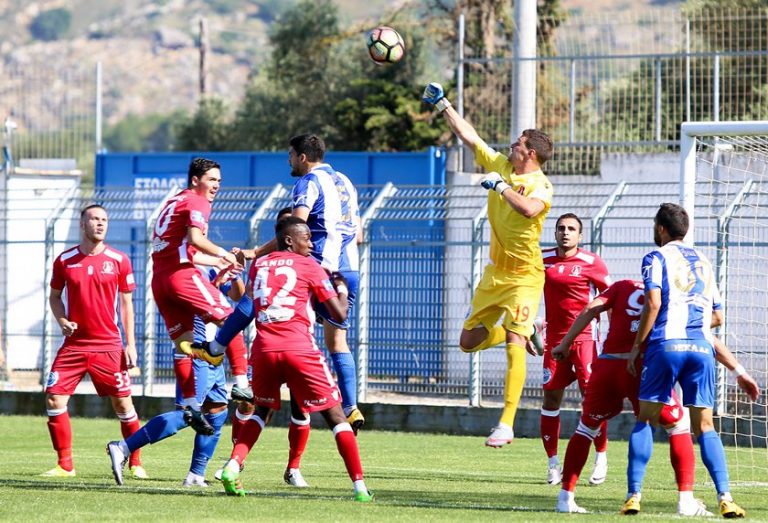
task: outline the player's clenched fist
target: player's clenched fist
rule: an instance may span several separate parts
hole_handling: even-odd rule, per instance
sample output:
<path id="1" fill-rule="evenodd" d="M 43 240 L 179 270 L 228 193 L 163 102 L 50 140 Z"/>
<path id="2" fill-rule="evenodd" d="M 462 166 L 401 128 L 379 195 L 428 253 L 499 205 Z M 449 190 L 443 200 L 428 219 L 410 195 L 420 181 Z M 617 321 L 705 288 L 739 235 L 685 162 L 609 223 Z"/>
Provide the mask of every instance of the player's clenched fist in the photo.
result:
<path id="1" fill-rule="evenodd" d="M 494 190 L 500 194 L 505 190 L 510 188 L 510 185 L 505 182 L 502 177 L 498 172 L 490 172 L 483 176 L 481 180 L 481 186 L 488 190 Z"/>
<path id="2" fill-rule="evenodd" d="M 451 104 L 445 96 L 442 85 L 436 82 L 431 82 L 426 87 L 422 96 L 423 101 L 436 107 L 439 112 L 443 112 L 446 108 L 451 106 Z"/>

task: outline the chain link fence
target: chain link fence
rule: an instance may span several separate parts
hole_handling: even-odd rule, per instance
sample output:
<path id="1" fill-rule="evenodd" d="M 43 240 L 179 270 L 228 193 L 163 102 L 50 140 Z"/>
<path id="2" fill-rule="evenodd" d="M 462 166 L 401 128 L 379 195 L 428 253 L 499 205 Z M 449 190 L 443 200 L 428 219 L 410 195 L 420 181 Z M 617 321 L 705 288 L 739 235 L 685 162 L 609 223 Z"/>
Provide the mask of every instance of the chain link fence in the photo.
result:
<path id="1" fill-rule="evenodd" d="M 359 363 L 361 401 L 370 401 L 383 392 L 449 399 L 472 405 L 494 404 L 502 397 L 506 362 L 503 347 L 495 348 L 469 356 L 458 351 L 458 337 L 475 286 L 488 256 L 489 231 L 485 211 L 486 195 L 476 187 L 398 186 L 391 185 L 359 187 L 366 239 L 361 246 L 361 288 L 349 341 Z M 1 246 L 8 258 L 8 282 L 14 282 L 2 302 L 2 327 L 10 376 L 35 376 L 30 386 L 38 389 L 62 339 L 48 311 L 47 292 L 52 261 L 58 253 L 79 241 L 78 210 L 92 201 L 104 205 L 110 213 L 109 244 L 131 256 L 137 283 L 134 300 L 142 376 L 136 379 L 145 394 L 163 394 L 173 382 L 172 347 L 151 297 L 148 235 L 164 199 L 175 192 L 121 188 L 93 192 L 76 189 L 52 189 L 8 196 L 19 204 L 10 212 L 9 235 Z M 584 222 L 584 247 L 601 254 L 614 279 L 638 278 L 640 259 L 652 247 L 652 219 L 660 201 L 678 201 L 679 183 L 578 183 L 557 181 L 554 205 L 545 223 L 541 247 L 554 246 L 554 224 L 560 213 L 575 212 Z M 211 219 L 210 234 L 217 243 L 229 247 L 251 247 L 272 238 L 276 212 L 288 204 L 289 187 L 278 185 L 271 187 L 225 189 L 218 193 Z M 529 357 L 524 401 L 533 402 L 540 398 L 541 359 Z M 567 401 L 579 401 L 576 389 L 567 391 Z"/>
<path id="2" fill-rule="evenodd" d="M 768 10 L 710 9 L 685 13 L 677 7 L 604 13 L 584 13 L 561 18 L 540 17 L 536 63 L 536 125 L 550 134 L 557 145 L 554 157 L 548 164 L 549 175 L 596 174 L 600 172 L 601 156 L 611 152 L 660 152 L 678 149 L 680 122 L 695 120 L 761 120 L 768 116 Z M 460 108 L 487 142 L 497 147 L 506 147 L 510 142 L 512 87 L 517 63 L 510 42 L 497 42 L 491 57 L 482 46 L 460 49 L 457 72 Z"/>

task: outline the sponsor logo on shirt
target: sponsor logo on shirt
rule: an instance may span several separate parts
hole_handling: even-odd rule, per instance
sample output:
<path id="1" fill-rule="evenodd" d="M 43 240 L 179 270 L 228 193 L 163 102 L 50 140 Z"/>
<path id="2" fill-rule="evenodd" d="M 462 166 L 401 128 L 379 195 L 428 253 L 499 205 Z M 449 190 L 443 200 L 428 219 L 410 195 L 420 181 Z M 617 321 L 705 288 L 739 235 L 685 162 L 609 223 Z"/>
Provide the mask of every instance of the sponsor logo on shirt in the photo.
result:
<path id="1" fill-rule="evenodd" d="M 321 405 L 323 405 L 327 403 L 328 399 L 326 398 L 316 398 L 318 399 L 314 399 L 304 400 L 303 404 L 306 406 Z"/>
<path id="2" fill-rule="evenodd" d="M 75 268 L 81 268 L 82 266 L 82 264 L 80 263 L 74 263 L 76 264 L 67 265 L 66 268 L 70 269 Z"/>
<path id="3" fill-rule="evenodd" d="M 193 223 L 206 224 L 206 220 L 203 213 L 200 211 L 196 210 L 192 210 L 190 214 L 190 219 Z"/>
<path id="4" fill-rule="evenodd" d="M 93 266 L 88 266 L 87 269 L 87 273 L 88 275 L 92 275 L 94 274 L 94 270 Z"/>
<path id="5" fill-rule="evenodd" d="M 152 248 L 153 252 L 159 252 L 166 248 L 169 244 L 169 242 L 162 240 L 158 238 L 154 238 L 152 244 Z"/>

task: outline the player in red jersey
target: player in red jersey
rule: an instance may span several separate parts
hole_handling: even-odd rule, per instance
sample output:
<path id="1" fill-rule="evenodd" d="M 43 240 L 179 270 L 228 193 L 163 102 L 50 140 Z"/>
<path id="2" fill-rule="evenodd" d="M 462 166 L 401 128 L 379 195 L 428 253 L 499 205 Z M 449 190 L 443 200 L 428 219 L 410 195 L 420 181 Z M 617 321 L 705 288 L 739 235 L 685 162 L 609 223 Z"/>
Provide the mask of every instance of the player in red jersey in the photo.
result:
<path id="1" fill-rule="evenodd" d="M 313 322 L 308 313 L 308 305 L 312 298 L 325 305 L 336 322 L 345 321 L 348 309 L 346 287 L 341 279 L 336 280 L 336 290 L 323 268 L 310 256 L 312 245 L 309 227 L 299 218 L 292 216 L 277 222 L 276 229 L 278 250 L 256 260 L 251 266 L 249 291 L 253 297 L 257 334 L 252 347 L 251 362 L 254 373 L 252 383 L 256 411 L 240 430 L 237 441 L 221 476 L 227 495 L 246 495 L 239 481 L 240 468 L 268 420 L 270 409 L 280 409 L 280 386 L 286 382 L 303 412 L 320 412 L 332 430 L 349 475 L 353 482 L 356 501 L 368 502 L 374 499 L 365 484 L 355 435 L 341 407 L 341 394 L 312 335 Z"/>
<path id="2" fill-rule="evenodd" d="M 549 484 L 560 484 L 561 473 L 558 455 L 558 442 L 560 435 L 560 408 L 565 388 L 577 379 L 582 395 L 590 378 L 592 362 L 597 357 L 598 324 L 594 321 L 576 336 L 567 358 L 561 361 L 554 359 L 551 353 L 552 348 L 559 344 L 580 311 L 599 293 L 611 285 L 606 265 L 600 257 L 579 247 L 582 237 L 582 222 L 575 214 L 565 213 L 558 218 L 555 228 L 556 248 L 542 250 L 545 273 L 544 295 L 546 318 L 546 340 L 543 361 L 543 402 L 540 421 L 540 433 L 548 459 L 548 470 L 547 479 Z M 604 482 L 607 470 L 605 425 L 595 440 L 596 455 L 595 466 L 590 482 L 595 485 Z"/>
<path id="3" fill-rule="evenodd" d="M 631 375 L 627 370 L 627 360 L 635 339 L 645 298 L 642 281 L 622 280 L 615 283 L 585 307 L 564 337 L 561 344 L 552 349 L 552 357 L 559 358 L 567 356 L 572 342 L 582 330 L 603 312 L 611 311 L 609 330 L 600 356 L 594 363 L 593 372 L 585 393 L 579 425 L 569 442 L 565 458 L 561 489 L 556 506 L 558 512 L 587 512 L 576 504 L 574 497 L 575 486 L 588 455 L 591 442 L 600 430 L 601 425 L 621 412 L 625 397 L 630 401 L 636 415 L 638 411 L 639 377 Z M 673 404 L 663 406 L 660 422 L 668 432 L 670 444 L 670 459 L 675 473 L 679 496 L 678 514 L 693 516 L 711 515 L 701 503 L 693 497 L 695 459 L 690 432 L 690 422 L 677 396 L 673 392 Z M 717 359 L 730 369 L 735 369 L 738 365 L 736 359 L 724 345 L 716 340 Z M 757 385 L 747 373 L 738 378 L 740 386 L 754 399 L 757 394 Z"/>
<path id="4" fill-rule="evenodd" d="M 189 167 L 187 188 L 168 200 L 159 215 L 153 231 L 153 266 L 152 291 L 159 311 L 163 317 L 169 334 L 175 345 L 174 369 L 190 424 L 195 431 L 208 435 L 213 434 L 213 429 L 201 413 L 195 390 L 194 374 L 190 357 L 198 357 L 216 365 L 221 363 L 223 356 L 213 357 L 203 348 L 194 346 L 193 323 L 196 315 L 204 321 L 219 324 L 233 311 L 229 302 L 207 278 L 202 277 L 195 264 L 214 266 L 219 265 L 240 267 L 234 255 L 210 241 L 206 236 L 211 207 L 221 183 L 221 172 L 218 162 L 202 158 L 194 158 Z"/>
<path id="5" fill-rule="evenodd" d="M 46 384 L 46 404 L 49 430 L 53 446 L 58 455 L 58 465 L 41 475 L 49 477 L 72 477 L 76 475 L 72 458 L 72 428 L 67 408 L 69 399 L 84 376 L 88 372 L 99 396 L 109 396 L 114 410 L 120 421 L 122 435 L 126 437 L 138 430 L 140 425 L 131 397 L 131 383 L 128 370 L 136 365 L 137 357 L 135 342 L 132 291 L 136 288 L 129 256 L 105 244 L 108 227 L 108 214 L 101 205 L 90 205 L 81 212 L 80 220 L 81 240 L 79 245 L 64 251 L 54 260 L 49 302 L 53 315 L 65 338 L 53 362 Z M 133 477 L 144 480 L 147 476 L 141 464 L 139 451 L 130 455 L 130 464 Z M 125 339 L 124 347 L 117 321 L 119 311 Z"/>

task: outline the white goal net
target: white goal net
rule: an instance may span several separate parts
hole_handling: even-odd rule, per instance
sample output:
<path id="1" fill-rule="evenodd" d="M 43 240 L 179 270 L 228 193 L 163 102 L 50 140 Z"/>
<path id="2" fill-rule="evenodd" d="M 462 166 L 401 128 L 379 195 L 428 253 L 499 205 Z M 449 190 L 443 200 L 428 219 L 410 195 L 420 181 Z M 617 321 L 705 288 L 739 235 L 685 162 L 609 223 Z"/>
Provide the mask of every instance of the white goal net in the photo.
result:
<path id="1" fill-rule="evenodd" d="M 761 387 L 761 397 L 753 404 L 736 386 L 735 377 L 719 366 L 716 421 L 726 449 L 732 482 L 739 484 L 755 484 L 768 485 L 768 441 L 766 437 L 766 386 L 768 382 L 768 122 L 692 122 L 683 124 L 681 135 L 681 199 L 694 220 L 688 239 L 705 251 L 715 266 L 718 285 L 723 298 L 725 321 L 718 334 Z"/>

